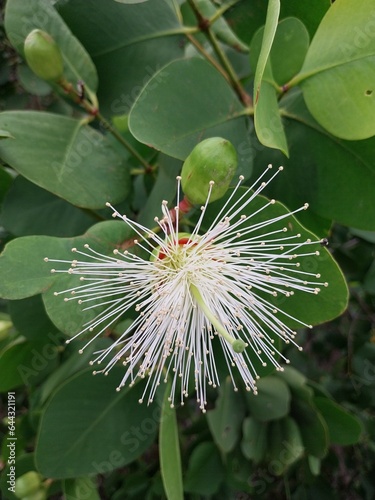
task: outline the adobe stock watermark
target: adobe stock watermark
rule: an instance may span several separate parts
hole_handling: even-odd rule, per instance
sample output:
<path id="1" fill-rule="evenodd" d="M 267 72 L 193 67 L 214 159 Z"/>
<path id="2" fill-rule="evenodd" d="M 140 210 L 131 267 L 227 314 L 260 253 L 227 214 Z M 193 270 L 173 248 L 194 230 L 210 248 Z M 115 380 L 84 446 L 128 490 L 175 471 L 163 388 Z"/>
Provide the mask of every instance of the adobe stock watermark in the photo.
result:
<path id="1" fill-rule="evenodd" d="M 84 159 L 91 155 L 93 155 L 100 144 L 105 140 L 105 136 L 91 128 L 87 127 L 81 127 L 79 133 L 80 133 L 79 140 L 76 140 L 73 146 L 69 151 L 69 156 L 63 162 L 53 161 L 50 164 L 51 168 L 55 171 L 56 176 L 59 181 L 67 180 L 67 177 L 74 171 L 78 169 Z"/>
<path id="2" fill-rule="evenodd" d="M 375 10 L 372 10 L 367 16 L 368 20 L 363 27 L 354 26 L 347 32 L 345 36 L 347 41 L 340 44 L 340 49 L 345 57 L 351 57 L 356 51 L 356 49 L 364 49 L 369 46 L 375 36 Z"/>

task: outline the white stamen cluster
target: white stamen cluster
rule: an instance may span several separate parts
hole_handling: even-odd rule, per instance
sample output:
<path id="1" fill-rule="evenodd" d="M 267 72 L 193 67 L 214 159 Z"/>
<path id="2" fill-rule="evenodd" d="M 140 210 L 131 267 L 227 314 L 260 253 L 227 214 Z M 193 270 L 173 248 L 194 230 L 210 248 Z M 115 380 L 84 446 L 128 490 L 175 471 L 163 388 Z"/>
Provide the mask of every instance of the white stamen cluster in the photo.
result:
<path id="1" fill-rule="evenodd" d="M 276 230 L 274 224 L 289 217 L 290 213 L 255 223 L 250 220 L 276 202 L 271 200 L 251 215 L 243 215 L 243 211 L 276 175 L 282 167 L 265 182 L 261 180 L 269 173 L 270 166 L 258 180 L 238 197 L 242 177 L 211 225 L 204 233 L 200 234 L 210 196 L 212 185 L 196 226 L 190 235 L 179 233 L 179 216 L 180 177 L 178 181 L 177 201 L 173 218 L 165 200 L 162 204 L 163 219 L 154 218 L 159 228 L 152 231 L 120 214 L 112 207 L 114 217 L 120 218 L 137 234 L 133 244 L 147 254 L 146 260 L 130 249 L 125 251 L 115 250 L 113 256 L 104 255 L 85 245 L 83 250 L 71 249 L 81 260 L 67 261 L 44 259 L 71 265 L 68 270 L 51 270 L 80 276 L 81 285 L 54 294 L 65 295 L 65 301 L 75 300 L 84 305 L 84 310 L 100 308 L 96 317 L 67 342 L 87 332 L 93 332 L 85 348 L 96 338 L 112 327 L 129 311 L 137 311 L 136 319 L 109 348 L 98 352 L 92 363 L 105 363 L 105 367 L 96 373 L 107 373 L 117 362 L 123 362 L 125 373 L 119 385 L 118 390 L 126 384 L 132 385 L 139 377 L 148 379 L 140 403 L 145 397 L 150 404 L 161 382 L 172 376 L 171 406 L 178 398 L 183 405 L 193 384 L 200 408 L 205 412 L 207 383 L 216 388 L 220 383 L 214 351 L 221 345 L 235 391 L 237 388 L 233 369 L 237 369 L 247 390 L 255 392 L 257 375 L 253 360 L 258 360 L 264 366 L 270 361 L 278 370 L 282 370 L 281 362 L 289 362 L 274 344 L 274 338 L 279 337 L 287 343 L 295 343 L 296 332 L 285 324 L 285 318 L 292 319 L 306 327 L 312 327 L 285 313 L 277 304 L 277 297 L 291 297 L 296 290 L 316 295 L 326 283 L 320 282 L 320 275 L 302 270 L 299 257 L 319 255 L 317 248 L 319 241 L 303 240 L 300 234 L 289 234 L 290 230 L 281 223 Z M 306 205 L 291 213 L 307 209 Z"/>

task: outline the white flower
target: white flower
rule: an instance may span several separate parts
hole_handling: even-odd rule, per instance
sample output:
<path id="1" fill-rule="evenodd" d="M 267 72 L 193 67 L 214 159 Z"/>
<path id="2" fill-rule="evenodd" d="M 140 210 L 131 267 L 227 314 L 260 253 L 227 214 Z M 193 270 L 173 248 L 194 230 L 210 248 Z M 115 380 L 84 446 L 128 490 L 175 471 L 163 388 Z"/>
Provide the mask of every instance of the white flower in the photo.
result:
<path id="1" fill-rule="evenodd" d="M 45 258 L 45 260 L 68 263 L 71 268 L 64 270 L 51 270 L 80 276 L 81 285 L 54 294 L 70 294 L 64 300 L 77 300 L 88 309 L 102 308 L 95 318 L 70 340 L 86 332 L 95 332 L 86 346 L 119 320 L 128 311 L 137 311 L 137 318 L 110 347 L 97 353 L 93 363 L 107 363 L 99 373 L 106 373 L 121 360 L 126 370 L 117 390 L 127 384 L 132 385 L 138 377 L 148 378 L 142 398 L 152 403 L 157 387 L 171 375 L 173 379 L 170 398 L 172 406 L 177 398 L 183 403 L 193 384 L 201 410 L 206 411 L 206 383 L 215 387 L 220 383 L 215 363 L 215 350 L 221 345 L 235 391 L 237 389 L 233 370 L 238 370 L 247 389 L 256 393 L 257 374 L 253 362 L 257 359 L 264 365 L 269 361 L 279 370 L 283 370 L 278 360 L 289 362 L 274 346 L 273 337 L 277 336 L 287 343 L 295 343 L 295 332 L 285 324 L 285 318 L 297 320 L 277 306 L 275 297 L 289 297 L 297 290 L 316 295 L 327 284 L 319 281 L 320 275 L 303 271 L 298 262 L 299 256 L 320 255 L 316 248 L 319 241 L 303 240 L 300 234 L 293 234 L 281 224 L 275 230 L 275 223 L 289 217 L 290 213 L 255 223 L 250 220 L 276 202 L 271 200 L 251 215 L 242 215 L 245 209 L 283 167 L 269 177 L 270 166 L 259 179 L 239 196 L 242 177 L 221 210 L 204 234 L 200 234 L 210 196 L 212 184 L 205 204 L 193 232 L 189 234 L 179 232 L 180 178 L 178 178 L 178 191 L 176 207 L 170 211 L 165 200 L 162 204 L 163 219 L 154 218 L 159 227 L 152 231 L 120 214 L 112 207 L 114 217 L 119 217 L 138 235 L 134 242 L 148 258 L 143 258 L 130 250 L 123 251 L 115 250 L 113 257 L 100 254 L 86 244 L 84 250 L 72 249 L 81 259 L 69 262 Z M 307 209 L 306 205 L 291 213 Z M 302 247 L 306 247 L 306 251 L 295 253 Z"/>

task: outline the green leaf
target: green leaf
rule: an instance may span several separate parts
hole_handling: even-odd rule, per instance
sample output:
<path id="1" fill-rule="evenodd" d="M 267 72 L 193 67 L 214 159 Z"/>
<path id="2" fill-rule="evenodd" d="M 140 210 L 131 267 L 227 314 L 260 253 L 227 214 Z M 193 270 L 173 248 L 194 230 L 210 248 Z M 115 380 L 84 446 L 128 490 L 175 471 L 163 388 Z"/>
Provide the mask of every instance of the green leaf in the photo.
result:
<path id="1" fill-rule="evenodd" d="M 268 461 L 272 464 L 272 471 L 275 475 L 280 476 L 287 470 L 289 466 L 299 459 L 302 455 L 304 451 L 302 440 L 298 426 L 295 421 L 295 420 L 290 417 L 285 417 L 285 418 L 273 421 L 269 424 L 268 433 L 268 444 L 269 442 L 267 457 Z"/>
<path id="2" fill-rule="evenodd" d="M 35 235 L 39 234 L 64 237 L 79 235 L 90 227 L 97 220 L 94 214 L 90 214 L 74 206 L 62 199 L 37 186 L 21 176 L 17 176 L 4 200 L 1 217 L 1 224 L 6 228 L 14 235 L 18 236 Z"/>
<path id="3" fill-rule="evenodd" d="M 44 112 L 26 111 L 11 111 L 0 114 L 0 127 L 5 126 L 16 139 L 11 141 L 3 141 L 0 145 L 0 154 L 5 161 L 30 181 L 78 206 L 88 208 L 102 208 L 107 201 L 117 202 L 123 200 L 129 192 L 129 173 L 122 158 L 113 150 L 106 137 L 81 121 L 76 119 Z"/>
<path id="4" fill-rule="evenodd" d="M 314 404 L 322 415 L 328 427 L 329 436 L 332 443 L 344 446 L 356 444 L 360 440 L 363 429 L 361 423 L 358 419 L 332 400 L 324 397 L 314 397 Z"/>
<path id="5" fill-rule="evenodd" d="M 168 0 L 155 0 L 127 6 L 112 0 L 86 0 L 82 2 L 68 0 L 58 2 L 57 7 L 60 14 L 70 28 L 77 36 L 91 56 L 99 75 L 100 85 L 98 94 L 101 112 L 110 115 L 128 113 L 132 103 L 149 79 L 164 65 L 184 55 L 182 28 L 173 3 Z"/>
<path id="6" fill-rule="evenodd" d="M 26 341 L 18 340 L 2 351 L 0 355 L 0 370 L 2 373 L 0 384 L 0 391 L 5 392 L 23 385 L 29 386 L 38 384 L 45 379 L 48 374 L 56 368 L 58 361 L 58 352 L 57 345 L 51 342 L 49 338 L 45 338 L 37 341 Z"/>
<path id="7" fill-rule="evenodd" d="M 307 109 L 300 94 L 295 93 L 282 100 L 281 104 L 285 118 L 285 128 L 290 148 L 290 159 L 286 159 L 278 151 L 265 149 L 258 152 L 256 159 L 256 168 L 259 173 L 263 171 L 265 162 L 285 166 L 283 174 L 267 188 L 266 194 L 283 202 L 291 209 L 295 209 L 306 202 L 310 203 L 306 216 L 310 212 L 345 225 L 371 230 L 375 230 L 375 219 L 372 215 L 375 211 L 375 164 L 373 152 L 375 145 L 375 138 L 362 141 L 344 141 L 333 137 L 314 120 Z"/>
<path id="8" fill-rule="evenodd" d="M 44 261 L 44 257 L 72 260 L 71 248 L 82 246 L 86 243 L 95 245 L 97 250 L 110 252 L 121 242 L 129 238 L 130 234 L 126 225 L 119 221 L 105 221 L 92 226 L 88 232 L 82 236 L 74 238 L 60 238 L 45 236 L 28 236 L 15 239 L 8 243 L 0 257 L 0 273 L 2 277 L 0 284 L 0 296 L 7 299 L 16 300 L 32 296 L 46 291 L 60 276 L 50 273 L 52 266 Z"/>
<path id="9" fill-rule="evenodd" d="M 211 24 L 211 30 L 217 37 L 220 41 L 238 51 L 245 52 L 245 53 L 249 52 L 249 48 L 239 39 L 226 21 L 224 17 L 220 16 L 219 18 L 215 19 L 215 22 Z M 196 0 L 196 7 L 203 17 L 210 19 L 216 14 L 217 10 L 214 6 L 211 0 Z"/>
<path id="10" fill-rule="evenodd" d="M 311 113 L 321 126 L 337 137 L 349 140 L 356 140 L 365 139 L 375 135 L 375 89 L 374 85 L 375 75 L 375 68 L 373 62 L 375 54 L 375 40 L 372 29 L 373 0 L 363 0 L 359 10 L 357 0 L 338 0 L 330 8 L 321 23 L 311 44 L 300 75 L 296 77 L 296 82 L 300 82 L 306 104 Z"/>
<path id="11" fill-rule="evenodd" d="M 258 139 L 261 143 L 269 148 L 279 149 L 287 156 L 289 155 L 288 151 L 288 147 L 280 115 L 276 92 L 275 88 L 268 81 L 262 81 L 259 93 L 257 104 L 254 108 L 254 117 L 255 129 Z"/>
<path id="12" fill-rule="evenodd" d="M 198 494 L 206 496 L 209 495 L 213 495 L 218 489 L 223 479 L 223 468 L 218 450 L 212 442 L 200 442 L 191 453 L 185 479 L 184 488 L 185 492 Z"/>
<path id="13" fill-rule="evenodd" d="M 8 302 L 8 307 L 14 326 L 20 334 L 24 336 L 29 340 L 35 340 L 45 336 L 50 333 L 55 332 L 56 328 L 52 323 L 47 315 L 40 295 L 34 295 L 36 296 L 18 300 L 12 300 Z"/>
<path id="14" fill-rule="evenodd" d="M 277 91 L 280 92 L 282 86 L 301 69 L 309 44 L 309 35 L 303 23 L 296 18 L 290 17 L 279 22 L 262 77 L 261 90 L 259 94 L 259 103 L 254 107 L 255 119 L 255 128 L 259 141 L 266 146 L 281 149 L 283 153 L 288 154 L 288 148 L 281 118 L 277 97 Z M 265 28 L 260 28 L 251 41 L 250 60 L 251 65 L 257 68 L 257 73 L 261 60 L 262 50 L 264 50 Z"/>
<path id="15" fill-rule="evenodd" d="M 80 477 L 82 478 L 68 479 L 63 482 L 63 491 L 65 500 L 101 500 L 94 481 L 89 477 Z"/>
<path id="16" fill-rule="evenodd" d="M 56 41 L 61 51 L 64 62 L 64 76 L 75 85 L 79 80 L 84 81 L 86 92 L 95 104 L 96 98 L 95 93 L 98 85 L 98 81 L 95 67 L 89 56 L 84 48 L 66 25 L 50 2 L 42 0 L 29 0 L 27 3 L 22 0 L 9 0 L 6 5 L 5 16 L 5 28 L 9 39 L 18 52 L 23 55 L 23 46 L 26 36 L 34 29 L 41 29 L 49 33 Z"/>
<path id="17" fill-rule="evenodd" d="M 291 415 L 297 422 L 305 449 L 311 455 L 317 458 L 323 458 L 327 453 L 329 442 L 329 437 L 327 425 L 325 421 L 314 405 L 312 399 L 312 391 L 305 387 L 306 388 L 293 389 L 293 396 L 291 410 Z"/>
<path id="18" fill-rule="evenodd" d="M 110 347 L 111 341 L 107 338 L 100 338 L 92 341 L 89 345 L 85 347 L 86 341 L 77 340 L 73 343 L 66 345 L 65 343 L 63 354 L 64 358 L 58 367 L 48 378 L 43 384 L 40 394 L 40 402 L 43 403 L 47 400 L 56 388 L 57 388 L 73 375 L 86 369 L 93 357 L 94 352 Z M 48 336 L 52 339 L 55 338 L 51 335 Z"/>
<path id="19" fill-rule="evenodd" d="M 227 12 L 225 16 L 232 28 L 245 43 L 250 43 L 255 33 L 265 22 L 267 7 L 267 3 L 263 0 L 243 0 L 238 2 Z M 331 4 L 330 0 L 315 0 L 313 10 L 309 2 L 301 2 L 301 0 L 289 0 L 286 2 L 281 2 L 280 19 L 292 16 L 300 19 L 307 28 L 311 37 L 318 27 L 321 20 L 327 10 Z"/>
<path id="20" fill-rule="evenodd" d="M 309 34 L 304 24 L 298 19 L 293 17 L 289 17 L 279 22 L 270 55 L 270 59 L 272 68 L 272 73 L 275 80 L 279 85 L 283 85 L 299 72 L 303 64 L 309 45 Z"/>
<path id="21" fill-rule="evenodd" d="M 72 377 L 54 393 L 46 407 L 41 420 L 35 454 L 35 458 L 38 469 L 44 476 L 55 478 L 71 478 L 91 474 L 106 473 L 130 463 L 142 454 L 154 441 L 156 434 L 160 412 L 157 406 L 151 407 L 138 404 L 144 389 L 144 384 L 137 384 L 133 388 L 116 392 L 115 388 L 120 384 L 124 369 L 114 367 L 106 377 L 99 374 L 94 380 L 90 370 Z"/>
<path id="22" fill-rule="evenodd" d="M 291 396 L 290 391 L 286 383 L 275 376 L 268 376 L 260 379 L 257 383 L 258 395 L 251 393 L 246 394 L 246 400 L 251 416 L 262 422 L 266 422 L 284 417 L 289 413 Z"/>
<path id="23" fill-rule="evenodd" d="M 247 417 L 243 422 L 243 439 L 241 443 L 241 449 L 244 456 L 248 459 L 254 461 L 255 464 L 261 463 L 265 458 L 268 447 L 268 423 L 261 422 L 253 417 Z"/>
<path id="24" fill-rule="evenodd" d="M 179 439 L 178 427 L 175 409 L 170 407 L 169 395 L 171 383 L 170 382 L 166 388 L 164 396 L 161 414 L 159 434 L 159 446 L 160 466 L 161 474 L 166 495 L 168 500 L 184 500 L 183 488 Z"/>
<path id="25" fill-rule="evenodd" d="M 294 388 L 298 388 L 304 386 L 307 380 L 305 376 L 300 372 L 294 368 L 290 366 L 284 366 L 283 371 L 279 371 L 275 374 L 280 378 L 285 382 L 286 382 L 289 387 Z"/>
<path id="26" fill-rule="evenodd" d="M 254 111 L 256 112 L 260 91 L 261 84 L 266 67 L 269 58 L 277 27 L 280 9 L 280 0 L 270 0 L 268 3 L 266 22 L 264 28 L 261 47 L 257 63 L 254 82 L 254 104 L 255 106 Z"/>
<path id="27" fill-rule="evenodd" d="M 129 119 L 129 127 L 134 136 L 140 141 L 146 143 L 171 156 L 184 160 L 196 144 L 206 138 L 216 136 L 223 137 L 232 142 L 237 151 L 239 166 L 238 170 L 247 177 L 250 175 L 253 155 L 247 128 L 248 122 L 246 118 L 241 115 L 243 109 L 236 95 L 224 78 L 207 62 L 198 58 L 193 58 L 173 62 L 158 72 L 143 89 L 133 106 Z"/>
<path id="28" fill-rule="evenodd" d="M 176 176 L 180 174 L 182 165 L 181 161 L 163 154 L 159 154 L 158 159 L 158 166 L 157 177 L 148 196 L 141 207 L 137 221 L 146 227 L 153 227 L 155 222 L 154 220 L 155 216 L 162 217 L 161 204 L 162 200 L 166 200 L 172 203 L 175 197 L 177 185 Z"/>
<path id="29" fill-rule="evenodd" d="M 285 84 L 294 76 L 299 72 L 302 66 L 309 46 L 309 35 L 305 26 L 298 18 L 291 17 L 282 20 L 278 23 L 277 28 L 265 70 L 264 77 L 268 79 L 277 86 Z M 251 43 L 251 49 L 250 60 L 252 67 L 256 66 L 262 46 L 262 40 L 264 33 L 263 27 L 256 32 Z"/>
<path id="30" fill-rule="evenodd" d="M 219 396 L 213 410 L 207 412 L 207 419 L 210 430 L 217 445 L 225 454 L 233 450 L 239 438 L 242 422 L 245 414 L 245 410 L 242 397 L 240 393 L 234 391 L 232 380 L 228 376 L 220 389 Z"/>
<path id="31" fill-rule="evenodd" d="M 270 70 L 266 71 L 266 67 L 269 63 L 270 54 L 276 31 L 280 9 L 280 0 L 269 0 L 266 21 L 263 34 L 261 47 L 256 68 L 254 82 L 254 118 L 255 130 L 259 140 L 263 144 L 268 147 L 279 149 L 288 155 L 288 148 L 280 117 L 275 88 L 266 79 L 267 74 Z"/>
<path id="32" fill-rule="evenodd" d="M 18 69 L 18 76 L 19 82 L 26 91 L 31 94 L 43 97 L 46 96 L 52 92 L 51 86 L 45 81 L 36 76 L 36 74 L 25 64 L 20 64 L 17 69 Z"/>

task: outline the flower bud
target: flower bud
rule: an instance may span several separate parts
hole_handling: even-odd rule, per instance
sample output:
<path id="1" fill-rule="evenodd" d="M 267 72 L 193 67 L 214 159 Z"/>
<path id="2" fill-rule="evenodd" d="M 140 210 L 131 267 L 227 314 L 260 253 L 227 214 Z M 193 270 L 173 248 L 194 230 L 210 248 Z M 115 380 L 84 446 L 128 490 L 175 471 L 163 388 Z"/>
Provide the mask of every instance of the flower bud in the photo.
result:
<path id="1" fill-rule="evenodd" d="M 16 479 L 15 484 L 15 496 L 19 498 L 23 498 L 27 496 L 31 495 L 37 492 L 42 484 L 41 481 L 41 476 L 35 471 L 29 471 Z"/>
<path id="2" fill-rule="evenodd" d="M 206 202 L 207 197 L 210 187 L 210 182 L 214 181 L 210 198 L 210 202 L 214 201 L 222 197 L 228 189 L 237 167 L 237 155 L 234 147 L 228 140 L 218 137 L 213 137 L 205 140 L 197 144 L 185 161 L 182 168 L 181 177 L 181 182 L 182 188 L 186 197 L 191 204 L 202 204 Z"/>
<path id="3" fill-rule="evenodd" d="M 47 33 L 39 29 L 35 29 L 29 33 L 24 42 L 24 50 L 25 58 L 29 66 L 37 76 L 44 80 L 57 82 L 63 77 L 63 59 L 59 47 L 51 36 Z"/>

